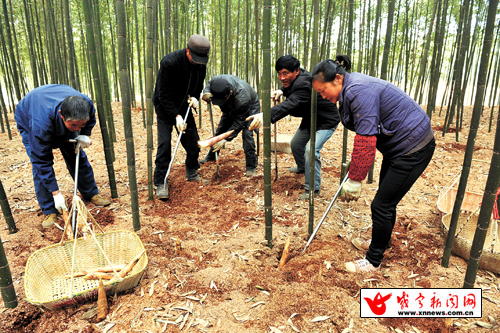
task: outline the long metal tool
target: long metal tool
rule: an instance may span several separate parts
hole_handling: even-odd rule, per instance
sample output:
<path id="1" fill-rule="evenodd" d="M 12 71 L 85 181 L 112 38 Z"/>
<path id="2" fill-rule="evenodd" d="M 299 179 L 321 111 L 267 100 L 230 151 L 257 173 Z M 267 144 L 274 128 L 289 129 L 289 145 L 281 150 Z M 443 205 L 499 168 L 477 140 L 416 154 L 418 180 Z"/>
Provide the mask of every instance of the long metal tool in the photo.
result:
<path id="1" fill-rule="evenodd" d="M 81 149 L 80 148 L 76 151 L 75 170 L 74 180 L 75 186 L 74 184 L 73 200 L 74 202 L 74 199 L 77 194 L 78 176 L 79 172 L 79 161 L 80 153 Z M 77 210 L 73 209 L 72 216 L 71 226 L 76 239 L 76 211 Z M 68 142 L 70 142 L 77 143 L 77 139 L 69 139 Z M 67 213 L 65 214 L 62 215 L 67 215 Z M 65 217 L 65 221 L 66 223 L 66 219 Z"/>
<path id="2" fill-rule="evenodd" d="M 331 208 L 335 202 L 340 193 L 345 182 L 347 181 L 349 172 L 347 172 L 332 200 L 326 210 L 320 221 L 314 231 L 311 235 L 301 254 L 303 254 L 314 238 L 319 229 L 324 221 Z"/>
<path id="3" fill-rule="evenodd" d="M 180 131 L 178 135 L 178 140 L 177 140 L 173 155 L 170 162 L 169 167 L 165 176 L 164 181 L 164 186 L 167 187 L 167 179 L 172 167 L 173 163 L 181 138 L 183 131 Z M 188 106 L 186 114 L 184 118 L 184 124 L 186 124 L 187 118 L 189 114 L 190 108 L 190 106 Z"/>
<path id="4" fill-rule="evenodd" d="M 278 136 L 277 129 L 277 122 L 275 122 L 274 125 L 274 146 L 275 164 L 275 177 L 274 181 L 277 181 L 278 177 L 278 170 L 277 151 L 277 134 Z M 275 106 L 278 104 L 276 100 L 276 99 L 273 98 L 274 106 Z"/>
<path id="5" fill-rule="evenodd" d="M 212 108 L 212 103 L 210 99 L 207 104 L 208 106 L 210 118 L 212 129 L 212 133 L 214 137 L 215 135 L 215 130 L 214 126 Z M 220 178 L 221 174 L 220 176 L 219 160 L 218 162 L 219 156 L 219 152 L 214 152 L 215 156 L 217 168 L 217 174 Z"/>

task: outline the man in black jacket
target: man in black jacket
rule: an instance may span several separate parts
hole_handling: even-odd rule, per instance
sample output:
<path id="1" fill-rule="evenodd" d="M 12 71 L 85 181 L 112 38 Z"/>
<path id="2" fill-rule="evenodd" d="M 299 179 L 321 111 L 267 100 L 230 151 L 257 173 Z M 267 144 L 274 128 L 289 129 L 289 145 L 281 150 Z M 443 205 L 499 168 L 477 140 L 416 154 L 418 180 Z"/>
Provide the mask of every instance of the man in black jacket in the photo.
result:
<path id="1" fill-rule="evenodd" d="M 210 48 L 210 41 L 205 37 L 194 33 L 190 38 L 186 48 L 175 51 L 165 56 L 161 61 L 153 97 L 153 102 L 157 116 L 158 145 L 155 163 L 154 182 L 156 186 L 156 194 L 159 199 L 169 199 L 168 187 L 164 187 L 165 178 L 171 159 L 171 141 L 172 129 L 175 125 L 177 132 L 183 131 L 180 142 L 186 151 L 186 177 L 188 181 L 200 181 L 201 177 L 197 171 L 200 167 L 198 160 L 200 150 L 197 144 L 199 137 L 194 117 L 191 111 L 197 109 L 199 104 L 196 96 L 200 96 L 206 74 L 206 65 L 208 61 L 208 55 Z"/>
<path id="2" fill-rule="evenodd" d="M 308 200 L 309 194 L 310 135 L 311 97 L 312 86 L 310 81 L 311 77 L 310 73 L 300 67 L 300 61 L 291 55 L 287 55 L 279 58 L 276 63 L 275 68 L 283 85 L 280 89 L 273 92 L 271 97 L 277 100 L 283 95 L 287 98 L 281 103 L 271 108 L 271 124 L 289 115 L 296 117 L 302 117 L 301 123 L 294 136 L 291 141 L 292 152 L 297 166 L 289 169 L 290 172 L 298 174 L 305 173 L 305 191 L 299 198 L 299 200 Z M 321 181 L 321 156 L 320 151 L 327 140 L 332 136 L 340 121 L 337 106 L 333 103 L 322 98 L 320 94 L 317 94 L 317 121 L 315 151 L 315 165 L 314 196 L 320 195 Z M 253 120 L 250 129 L 255 129 L 262 125 L 262 113 L 248 118 Z"/>
<path id="3" fill-rule="evenodd" d="M 220 141 L 211 147 L 207 155 L 200 163 L 215 160 L 215 152 L 220 150 L 226 142 L 232 141 L 242 131 L 243 148 L 246 156 L 246 174 L 249 178 L 255 175 L 257 164 L 256 147 L 253 135 L 253 131 L 249 131 L 250 122 L 246 118 L 260 112 L 260 101 L 258 96 L 254 89 L 245 81 L 233 75 L 216 75 L 210 80 L 204 90 L 203 99 L 207 101 L 211 100 L 214 105 L 221 106 L 222 115 L 218 126 L 215 135 L 219 135 L 232 130 L 234 131 L 227 138 Z"/>

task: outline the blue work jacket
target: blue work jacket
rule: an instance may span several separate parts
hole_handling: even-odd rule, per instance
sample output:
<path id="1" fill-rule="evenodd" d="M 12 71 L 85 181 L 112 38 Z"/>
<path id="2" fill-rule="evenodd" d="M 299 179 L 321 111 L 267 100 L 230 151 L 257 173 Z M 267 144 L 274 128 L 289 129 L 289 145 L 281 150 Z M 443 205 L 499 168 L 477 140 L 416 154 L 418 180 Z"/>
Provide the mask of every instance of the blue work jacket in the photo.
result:
<path id="1" fill-rule="evenodd" d="M 84 97 L 92 107 L 92 111 L 89 119 L 85 127 L 80 130 L 80 134 L 90 136 L 92 129 L 96 124 L 95 109 L 91 100 L 85 95 L 67 85 L 49 84 L 37 88 L 29 92 L 18 104 L 15 111 L 15 118 L 17 126 L 21 133 L 28 134 L 29 139 L 30 155 L 31 162 L 34 169 L 38 174 L 44 186 L 51 192 L 58 191 L 58 187 L 53 168 L 53 149 L 60 148 L 65 144 L 67 145 L 67 141 L 76 137 L 77 133 L 71 131 L 65 126 L 60 114 L 58 113 L 61 104 L 66 97 L 77 95 Z"/>

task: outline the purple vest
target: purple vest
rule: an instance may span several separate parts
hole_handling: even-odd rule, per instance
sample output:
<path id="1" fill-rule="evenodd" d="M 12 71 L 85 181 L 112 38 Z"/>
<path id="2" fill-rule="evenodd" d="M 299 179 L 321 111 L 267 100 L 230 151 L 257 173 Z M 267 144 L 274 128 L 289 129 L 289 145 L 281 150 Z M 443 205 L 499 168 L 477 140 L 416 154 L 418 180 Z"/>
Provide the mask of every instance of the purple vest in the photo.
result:
<path id="1" fill-rule="evenodd" d="M 432 131 L 430 119 L 418 104 L 402 90 L 393 84 L 386 81 L 359 73 L 346 73 L 344 77 L 343 86 L 338 99 L 340 116 L 342 122 L 344 126 L 360 135 L 370 136 L 377 135 L 377 149 L 386 157 L 397 157 L 408 152 L 423 140 Z"/>

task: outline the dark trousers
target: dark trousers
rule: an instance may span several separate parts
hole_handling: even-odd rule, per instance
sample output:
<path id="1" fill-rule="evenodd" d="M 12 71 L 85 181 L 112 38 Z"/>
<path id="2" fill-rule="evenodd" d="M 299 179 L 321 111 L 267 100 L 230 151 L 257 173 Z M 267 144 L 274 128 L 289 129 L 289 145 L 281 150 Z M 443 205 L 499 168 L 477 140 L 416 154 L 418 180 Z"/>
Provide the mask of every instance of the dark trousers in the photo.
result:
<path id="1" fill-rule="evenodd" d="M 164 183 L 165 177 L 171 160 L 172 148 L 171 139 L 172 141 L 172 130 L 175 126 L 168 123 L 158 117 L 157 118 L 158 146 L 155 160 L 154 183 L 157 186 Z M 200 149 L 197 143 L 200 140 L 195 121 L 191 111 L 186 121 L 187 127 L 181 138 L 181 143 L 186 152 L 186 159 L 185 164 L 187 170 L 198 170 L 200 166 L 198 161 Z M 185 114 L 181 116 L 184 118 Z"/>
<path id="2" fill-rule="evenodd" d="M 80 150 L 79 160 L 78 181 L 77 188 L 83 197 L 88 200 L 99 192 L 95 182 L 93 170 L 84 151 Z M 32 166 L 32 172 L 37 200 L 44 214 L 47 215 L 58 212 L 55 207 L 53 195 L 43 184 L 40 178 L 38 170 Z M 73 179 L 75 178 L 75 168 L 76 158 L 75 147 L 73 143 L 66 142 L 61 145 L 60 150 L 69 172 Z M 23 144 L 31 161 L 31 148 L 29 140 L 29 135 L 25 130 L 20 129 Z"/>
<path id="3" fill-rule="evenodd" d="M 258 159 L 256 153 L 256 145 L 254 139 L 253 132 L 248 129 L 251 122 L 247 120 L 245 127 L 242 131 L 243 147 L 246 159 L 246 170 L 253 169 L 257 168 Z M 220 122 L 215 133 L 222 134 L 228 131 L 231 126 L 232 126 L 233 122 L 225 120 Z M 207 160 L 215 160 L 215 154 L 211 147 L 207 155 Z"/>
<path id="4" fill-rule="evenodd" d="M 365 258 L 375 267 L 379 266 L 383 259 L 384 253 L 390 242 L 392 232 L 396 219 L 396 208 L 398 204 L 427 167 L 433 155 L 435 148 L 435 140 L 433 139 L 427 145 L 418 151 L 409 155 L 400 156 L 395 158 L 383 158 L 380 174 L 379 188 L 371 205 L 372 219 L 372 241 Z"/>

